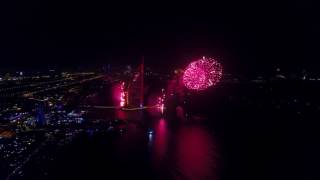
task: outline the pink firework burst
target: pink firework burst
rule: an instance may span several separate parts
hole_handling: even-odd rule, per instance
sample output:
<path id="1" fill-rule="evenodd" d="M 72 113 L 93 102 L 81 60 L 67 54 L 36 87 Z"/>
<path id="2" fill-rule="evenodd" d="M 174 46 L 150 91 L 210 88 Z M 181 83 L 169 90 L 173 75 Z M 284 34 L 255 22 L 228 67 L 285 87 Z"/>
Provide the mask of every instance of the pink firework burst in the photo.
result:
<path id="1" fill-rule="evenodd" d="M 220 63 L 219 63 L 215 60 L 211 58 L 209 58 L 203 57 L 203 58 L 196 61 L 191 62 L 188 66 L 184 72 L 183 77 L 183 82 L 185 86 L 189 89 L 196 90 L 203 90 L 209 87 L 214 85 L 219 82 L 222 76 L 222 67 Z"/>

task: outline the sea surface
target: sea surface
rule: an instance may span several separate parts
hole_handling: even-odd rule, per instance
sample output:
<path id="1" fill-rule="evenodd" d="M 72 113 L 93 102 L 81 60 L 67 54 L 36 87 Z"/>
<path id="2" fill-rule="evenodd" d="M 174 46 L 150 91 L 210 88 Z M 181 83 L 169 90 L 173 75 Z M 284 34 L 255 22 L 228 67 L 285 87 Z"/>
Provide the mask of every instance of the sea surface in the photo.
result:
<path id="1" fill-rule="evenodd" d="M 122 133 L 111 133 L 92 130 L 83 132 L 68 145 L 59 152 L 55 161 L 48 165 L 47 179 L 157 179 L 208 179 L 227 180 L 252 179 L 256 180 L 267 179 L 319 179 L 320 148 L 319 143 L 319 116 L 320 112 L 319 95 L 320 86 L 316 83 L 292 82 L 271 83 L 223 84 L 206 91 L 188 93 L 181 105 L 173 100 L 168 100 L 167 108 L 163 114 L 155 109 L 139 111 L 127 111 L 107 109 L 92 109 L 87 115 L 87 120 L 109 120 L 115 119 L 126 122 Z M 110 90 L 103 88 L 86 102 L 92 105 L 110 105 L 112 100 Z M 38 176 L 34 174 L 34 180 Z"/>

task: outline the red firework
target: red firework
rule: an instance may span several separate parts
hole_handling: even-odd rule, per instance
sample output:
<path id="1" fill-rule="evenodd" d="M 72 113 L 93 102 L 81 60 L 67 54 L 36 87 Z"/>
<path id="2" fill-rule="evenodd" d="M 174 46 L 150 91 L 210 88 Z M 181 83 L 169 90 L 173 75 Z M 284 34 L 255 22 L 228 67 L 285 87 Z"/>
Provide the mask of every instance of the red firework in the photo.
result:
<path id="1" fill-rule="evenodd" d="M 215 60 L 211 58 L 209 58 L 203 57 L 203 58 L 196 61 L 191 62 L 188 66 L 184 72 L 183 77 L 183 82 L 185 86 L 189 89 L 196 90 L 203 90 L 209 87 L 214 85 L 219 82 L 222 76 L 222 67 L 220 63 L 219 63 Z"/>

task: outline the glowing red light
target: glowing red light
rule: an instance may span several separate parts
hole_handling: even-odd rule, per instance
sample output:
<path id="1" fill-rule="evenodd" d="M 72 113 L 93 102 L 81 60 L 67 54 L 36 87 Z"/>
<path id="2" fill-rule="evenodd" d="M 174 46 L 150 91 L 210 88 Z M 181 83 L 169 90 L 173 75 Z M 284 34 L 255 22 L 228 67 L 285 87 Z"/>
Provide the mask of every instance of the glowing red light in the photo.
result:
<path id="1" fill-rule="evenodd" d="M 120 86 L 121 90 L 120 95 L 120 107 L 124 107 L 125 105 L 125 101 L 126 103 L 125 98 L 125 91 L 124 90 L 125 86 L 124 88 L 125 84 L 123 81 L 121 84 L 121 88 Z"/>
<path id="2" fill-rule="evenodd" d="M 166 90 L 162 89 L 162 95 L 158 97 L 157 106 L 157 107 L 163 115 L 165 107 L 164 101 L 165 103 L 166 94 L 165 96 L 165 91 Z"/>
<path id="3" fill-rule="evenodd" d="M 222 67 L 220 63 L 219 63 L 215 60 L 211 58 L 209 58 L 203 57 L 203 58 L 196 61 L 191 62 L 188 66 L 184 72 L 183 77 L 183 82 L 185 86 L 189 89 L 196 90 L 203 90 L 211 86 L 213 86 L 217 84 L 220 80 L 222 76 Z"/>

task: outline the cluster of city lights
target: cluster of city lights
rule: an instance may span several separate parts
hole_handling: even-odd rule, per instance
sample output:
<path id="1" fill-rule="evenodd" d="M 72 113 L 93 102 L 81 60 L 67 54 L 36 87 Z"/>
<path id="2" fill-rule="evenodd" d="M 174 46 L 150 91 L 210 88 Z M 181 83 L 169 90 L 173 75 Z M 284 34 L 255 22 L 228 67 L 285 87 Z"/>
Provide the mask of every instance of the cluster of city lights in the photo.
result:
<path id="1" fill-rule="evenodd" d="M 209 87 L 214 85 L 219 82 L 222 76 L 222 67 L 220 63 L 219 63 L 215 60 L 211 58 L 202 57 L 204 58 L 197 60 L 190 63 L 184 72 L 183 77 L 183 82 L 185 86 L 189 89 L 196 90 L 203 90 Z"/>

